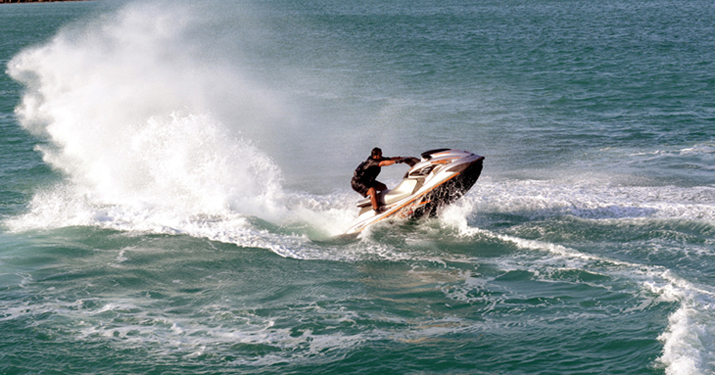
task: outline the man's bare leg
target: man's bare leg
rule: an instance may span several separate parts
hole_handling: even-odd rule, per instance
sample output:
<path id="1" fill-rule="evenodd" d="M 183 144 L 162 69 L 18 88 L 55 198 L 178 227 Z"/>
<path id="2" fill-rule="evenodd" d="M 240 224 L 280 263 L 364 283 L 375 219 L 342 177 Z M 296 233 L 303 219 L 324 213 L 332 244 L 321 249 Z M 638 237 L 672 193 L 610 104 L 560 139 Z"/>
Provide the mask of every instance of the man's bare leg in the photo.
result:
<path id="1" fill-rule="evenodd" d="M 370 198 L 373 210 L 377 211 L 379 206 L 377 200 L 377 192 L 374 187 L 370 187 L 367 193 L 367 194 Z"/>
<path id="2" fill-rule="evenodd" d="M 367 194 L 370 198 L 373 210 L 378 211 L 379 207 L 379 204 L 377 198 L 378 190 L 376 190 L 376 188 L 380 191 L 382 191 L 387 190 L 387 186 L 380 182 L 376 182 L 376 187 L 374 187 L 369 188 Z"/>

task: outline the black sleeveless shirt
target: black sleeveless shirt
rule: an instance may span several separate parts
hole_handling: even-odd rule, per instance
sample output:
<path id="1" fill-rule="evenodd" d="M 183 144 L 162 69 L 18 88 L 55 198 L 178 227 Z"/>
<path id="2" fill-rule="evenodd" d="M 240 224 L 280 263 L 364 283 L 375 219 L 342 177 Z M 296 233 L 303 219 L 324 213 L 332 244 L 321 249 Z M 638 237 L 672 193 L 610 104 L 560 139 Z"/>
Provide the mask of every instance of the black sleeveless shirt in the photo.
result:
<path id="1" fill-rule="evenodd" d="M 353 180 L 358 181 L 362 183 L 370 183 L 376 180 L 377 177 L 381 171 L 381 167 L 379 165 L 380 161 L 387 160 L 386 158 L 374 159 L 370 156 L 366 161 L 362 162 L 356 169 L 354 173 Z"/>

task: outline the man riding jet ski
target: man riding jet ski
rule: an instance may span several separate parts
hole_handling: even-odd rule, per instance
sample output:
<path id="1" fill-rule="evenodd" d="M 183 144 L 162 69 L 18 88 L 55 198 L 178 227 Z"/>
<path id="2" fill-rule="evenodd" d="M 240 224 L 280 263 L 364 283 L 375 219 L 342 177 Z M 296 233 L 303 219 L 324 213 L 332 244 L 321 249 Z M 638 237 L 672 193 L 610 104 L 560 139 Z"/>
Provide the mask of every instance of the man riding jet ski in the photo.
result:
<path id="1" fill-rule="evenodd" d="M 359 166 L 355 173 L 354 182 L 358 177 L 359 171 L 365 168 L 365 164 L 372 159 L 381 161 L 377 163 L 377 169 L 372 169 L 375 194 L 370 195 L 368 190 L 364 195 L 368 197 L 358 202 L 360 210 L 358 219 L 345 234 L 356 234 L 373 224 L 387 218 L 418 218 L 425 215 L 434 216 L 439 208 L 454 201 L 464 195 L 476 182 L 482 170 L 483 157 L 470 152 L 445 148 L 427 151 L 421 154 L 422 159 L 401 157 L 382 159 L 380 151 L 378 160 L 372 157 Z M 397 162 L 405 162 L 411 167 L 400 184 L 391 190 L 374 179 L 380 171 L 381 166 L 390 165 Z M 391 162 L 382 164 L 385 160 Z M 360 191 L 352 184 L 355 190 Z"/>
<path id="2" fill-rule="evenodd" d="M 371 203 L 373 210 L 377 213 L 384 211 L 384 206 L 380 204 L 376 197 L 378 193 L 387 190 L 387 186 L 383 183 L 375 180 L 381 171 L 381 167 L 403 162 L 404 158 L 400 157 L 386 158 L 382 157 L 382 150 L 377 147 L 372 149 L 370 157 L 359 165 L 354 171 L 354 175 L 351 181 L 351 186 L 355 191 L 359 193 L 364 197 L 370 198 Z"/>

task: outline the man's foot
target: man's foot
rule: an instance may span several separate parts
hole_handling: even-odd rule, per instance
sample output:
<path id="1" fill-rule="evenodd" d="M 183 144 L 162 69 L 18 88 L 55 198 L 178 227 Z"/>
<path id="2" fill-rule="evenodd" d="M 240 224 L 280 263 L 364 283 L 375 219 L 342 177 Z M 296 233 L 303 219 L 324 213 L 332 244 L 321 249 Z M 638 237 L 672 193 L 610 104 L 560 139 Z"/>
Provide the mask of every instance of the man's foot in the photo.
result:
<path id="1" fill-rule="evenodd" d="M 379 206 L 378 208 L 374 209 L 375 213 L 375 214 L 379 214 L 384 212 L 388 209 L 384 206 Z"/>

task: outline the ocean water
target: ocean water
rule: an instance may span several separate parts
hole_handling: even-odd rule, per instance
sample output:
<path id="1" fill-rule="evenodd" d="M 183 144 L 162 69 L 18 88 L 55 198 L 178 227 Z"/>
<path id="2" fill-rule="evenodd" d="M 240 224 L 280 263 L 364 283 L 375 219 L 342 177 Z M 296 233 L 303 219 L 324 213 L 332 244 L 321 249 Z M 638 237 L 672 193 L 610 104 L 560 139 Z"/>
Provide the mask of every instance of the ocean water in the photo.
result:
<path id="1" fill-rule="evenodd" d="M 715 374 L 715 6 L 712 2 L 667 0 L 423 1 L 250 0 L 246 1 L 114 1 L 0 5 L 0 341 L 0 373 L 7 374 L 681 374 Z M 483 174 L 470 192 L 435 218 L 379 224 L 352 241 L 339 237 L 356 217 L 358 195 L 348 187 L 353 170 L 378 145 L 389 156 L 413 156 L 438 146 L 464 149 L 486 156 Z M 405 171 L 405 165 L 385 167 L 380 178 L 393 187 Z"/>

